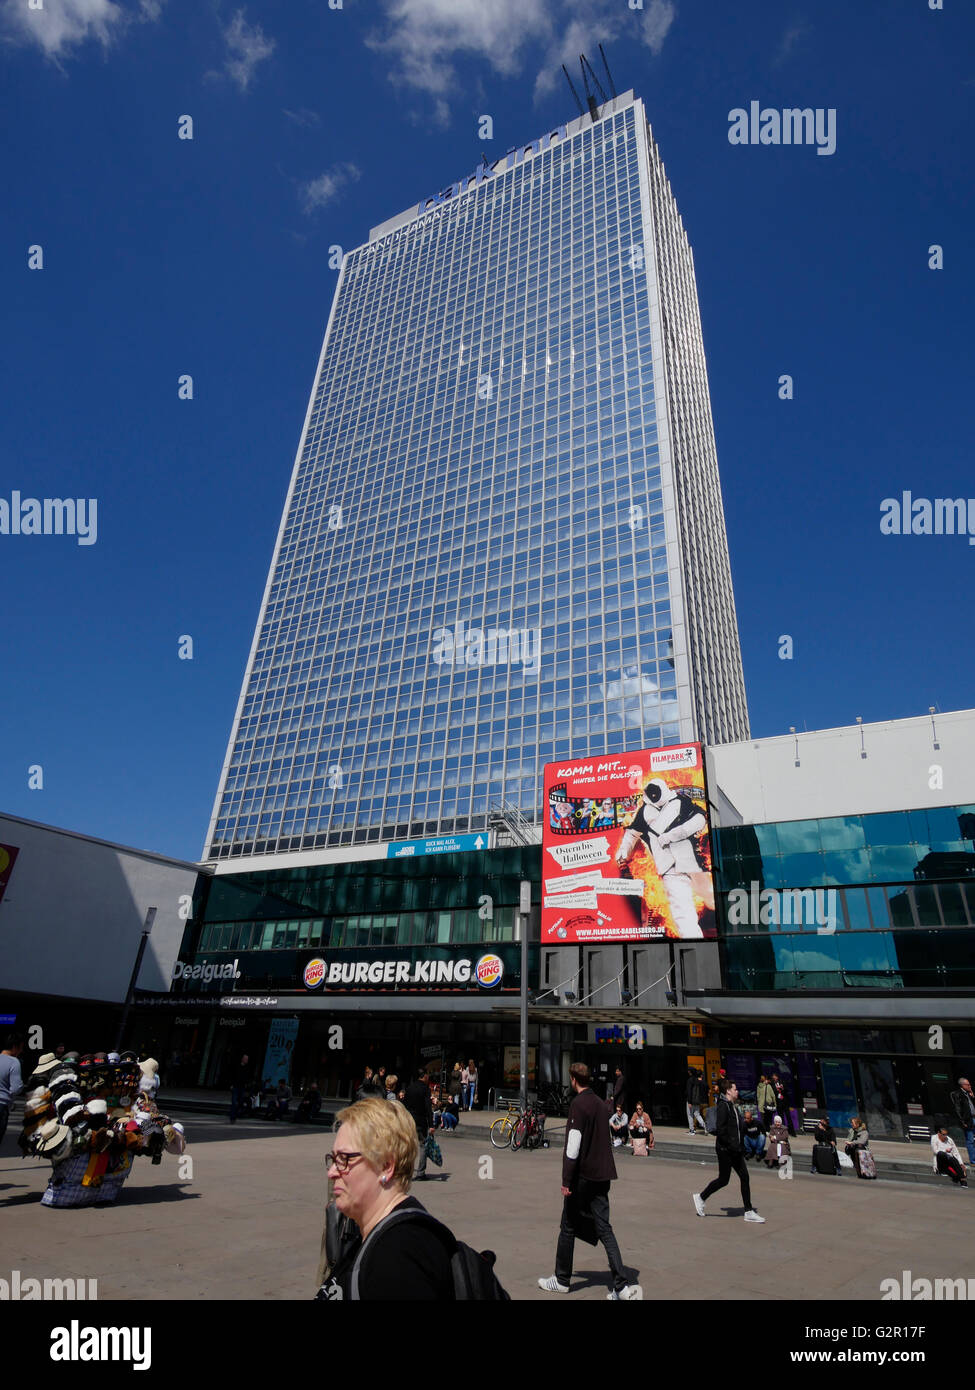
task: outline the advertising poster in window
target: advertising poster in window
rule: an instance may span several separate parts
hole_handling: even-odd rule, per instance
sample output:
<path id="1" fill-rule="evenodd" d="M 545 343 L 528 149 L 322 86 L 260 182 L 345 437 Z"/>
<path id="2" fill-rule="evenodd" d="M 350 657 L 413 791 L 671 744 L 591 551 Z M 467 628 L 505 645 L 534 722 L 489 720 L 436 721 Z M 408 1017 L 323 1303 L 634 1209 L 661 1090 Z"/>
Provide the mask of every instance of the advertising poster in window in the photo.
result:
<path id="1" fill-rule="evenodd" d="M 687 941 L 713 939 L 716 935 L 709 821 L 701 744 L 693 743 L 673 747 L 546 764 L 544 785 L 542 945 L 677 939 Z"/>

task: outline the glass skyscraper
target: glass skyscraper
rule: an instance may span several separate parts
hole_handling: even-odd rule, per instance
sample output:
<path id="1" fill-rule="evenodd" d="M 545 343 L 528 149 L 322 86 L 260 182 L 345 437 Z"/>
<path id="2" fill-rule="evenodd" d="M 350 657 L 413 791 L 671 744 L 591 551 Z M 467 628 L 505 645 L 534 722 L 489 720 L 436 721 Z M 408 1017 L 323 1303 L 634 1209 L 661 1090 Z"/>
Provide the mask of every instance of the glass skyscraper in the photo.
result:
<path id="1" fill-rule="evenodd" d="M 748 737 L 747 712 L 692 255 L 641 101 L 629 92 L 476 172 L 374 230 L 341 269 L 211 823 L 205 857 L 212 860 L 482 829 L 501 800 L 539 821 L 543 763 L 695 739 L 721 743 Z"/>

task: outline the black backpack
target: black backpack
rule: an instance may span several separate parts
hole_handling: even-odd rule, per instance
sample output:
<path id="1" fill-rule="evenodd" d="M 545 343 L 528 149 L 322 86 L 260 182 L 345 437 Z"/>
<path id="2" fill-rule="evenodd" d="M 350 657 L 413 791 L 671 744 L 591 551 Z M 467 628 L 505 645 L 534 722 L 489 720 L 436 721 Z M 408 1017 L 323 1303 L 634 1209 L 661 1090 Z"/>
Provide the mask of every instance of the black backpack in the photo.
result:
<path id="1" fill-rule="evenodd" d="M 451 1250 L 451 1270 L 456 1301 L 510 1301 L 510 1297 L 494 1274 L 495 1254 L 489 1251 L 479 1253 L 465 1243 L 458 1241 L 448 1229 L 428 1212 L 414 1208 L 401 1211 L 393 1211 L 381 1224 L 385 1226 L 392 1221 L 408 1219 L 423 1221 L 434 1228 Z M 357 1300 L 359 1269 L 367 1241 L 356 1258 L 351 1275 L 351 1297 Z"/>

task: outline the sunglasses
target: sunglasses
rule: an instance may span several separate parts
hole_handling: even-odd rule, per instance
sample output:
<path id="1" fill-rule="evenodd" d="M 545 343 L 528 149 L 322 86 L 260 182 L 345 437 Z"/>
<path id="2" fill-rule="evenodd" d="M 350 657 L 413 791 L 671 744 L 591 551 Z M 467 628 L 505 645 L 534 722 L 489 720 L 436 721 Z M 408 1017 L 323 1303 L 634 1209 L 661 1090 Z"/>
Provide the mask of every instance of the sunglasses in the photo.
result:
<path id="1" fill-rule="evenodd" d="M 325 1163 L 327 1168 L 334 1166 L 340 1174 L 347 1173 L 353 1164 L 351 1160 L 357 1160 L 363 1157 L 362 1152 L 349 1152 L 338 1151 L 325 1154 Z"/>

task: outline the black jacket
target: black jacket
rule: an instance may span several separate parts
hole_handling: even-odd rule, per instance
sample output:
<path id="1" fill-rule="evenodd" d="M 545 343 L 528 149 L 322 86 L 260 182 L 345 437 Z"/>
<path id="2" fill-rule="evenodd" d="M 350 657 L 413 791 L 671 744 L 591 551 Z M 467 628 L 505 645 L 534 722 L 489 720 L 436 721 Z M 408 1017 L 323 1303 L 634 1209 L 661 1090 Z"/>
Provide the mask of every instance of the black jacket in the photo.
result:
<path id="1" fill-rule="evenodd" d="M 416 1123 L 419 1138 L 425 1139 L 429 1131 L 433 1126 L 433 1111 L 430 1090 L 426 1082 L 417 1080 L 407 1086 L 404 1095 L 404 1104 Z"/>
<path id="2" fill-rule="evenodd" d="M 951 1101 L 960 1125 L 966 1130 L 973 1128 L 975 1124 L 970 1111 L 968 1094 L 959 1089 L 951 1093 Z M 975 1104 L 975 1094 L 971 1099 Z"/>
<path id="3" fill-rule="evenodd" d="M 690 1076 L 687 1081 L 685 1089 L 685 1101 L 693 1106 L 700 1106 L 706 1099 L 707 1092 L 705 1082 L 696 1076 Z"/>
<path id="4" fill-rule="evenodd" d="M 608 1120 L 615 1107 L 609 1102 L 601 1100 L 589 1087 L 574 1096 L 570 1105 L 566 1128 L 562 1183 L 563 1187 L 574 1188 L 578 1177 L 596 1183 L 614 1180 L 617 1176 L 612 1150 L 612 1143 Z"/>
<path id="5" fill-rule="evenodd" d="M 716 1148 L 732 1154 L 741 1154 L 743 1150 L 743 1137 L 744 1123 L 740 1114 L 734 1105 L 722 1097 L 717 1101 L 716 1134 Z"/>

